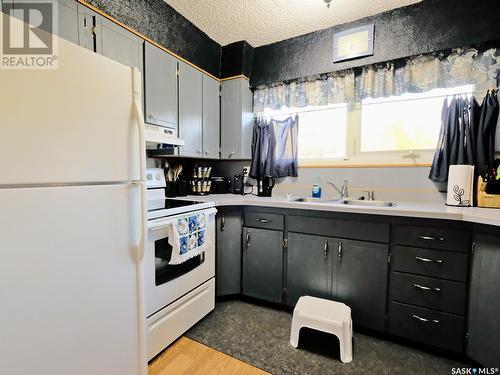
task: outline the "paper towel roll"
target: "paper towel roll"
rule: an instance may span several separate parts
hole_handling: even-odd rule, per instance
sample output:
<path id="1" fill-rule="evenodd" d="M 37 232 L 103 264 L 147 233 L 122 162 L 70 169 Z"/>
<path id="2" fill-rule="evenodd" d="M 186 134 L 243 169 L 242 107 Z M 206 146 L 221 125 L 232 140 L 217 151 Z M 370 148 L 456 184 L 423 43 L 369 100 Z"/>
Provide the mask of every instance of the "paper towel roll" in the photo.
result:
<path id="1" fill-rule="evenodd" d="M 446 204 L 452 206 L 457 206 L 468 207 L 473 205 L 473 195 L 474 173 L 474 166 L 468 165 L 451 165 L 449 169 L 447 195 L 447 200 Z"/>

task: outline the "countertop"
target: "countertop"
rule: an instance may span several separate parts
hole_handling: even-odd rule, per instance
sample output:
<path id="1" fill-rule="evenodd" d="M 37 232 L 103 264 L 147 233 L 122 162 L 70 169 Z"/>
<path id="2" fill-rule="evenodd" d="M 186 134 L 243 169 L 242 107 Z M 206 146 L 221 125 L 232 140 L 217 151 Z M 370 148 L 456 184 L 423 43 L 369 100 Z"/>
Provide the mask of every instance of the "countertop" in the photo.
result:
<path id="1" fill-rule="evenodd" d="M 179 199 L 196 201 L 211 202 L 215 202 L 216 206 L 244 206 L 269 207 L 310 210 L 323 211 L 381 215 L 422 218 L 455 220 L 487 225 L 500 226 L 500 209 L 469 207 L 450 207 L 443 204 L 412 202 L 394 202 L 397 206 L 390 207 L 368 206 L 350 206 L 337 203 L 323 203 L 293 202 L 292 200 L 298 197 L 291 197 L 291 201 L 284 196 L 262 197 L 258 197 L 254 195 L 213 194 L 205 196 L 198 196 L 192 195 L 185 197 L 179 197 Z"/>

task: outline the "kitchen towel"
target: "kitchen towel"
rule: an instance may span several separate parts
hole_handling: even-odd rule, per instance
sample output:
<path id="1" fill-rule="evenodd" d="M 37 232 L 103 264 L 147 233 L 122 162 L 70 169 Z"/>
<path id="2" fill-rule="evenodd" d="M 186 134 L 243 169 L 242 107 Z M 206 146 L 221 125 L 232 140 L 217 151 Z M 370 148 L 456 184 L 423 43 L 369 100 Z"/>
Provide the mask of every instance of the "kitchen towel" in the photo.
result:
<path id="1" fill-rule="evenodd" d="M 447 196 L 446 204 L 450 206 L 456 206 L 467 207 L 472 206 L 473 202 L 474 166 L 468 165 L 450 165 L 449 170 Z"/>
<path id="2" fill-rule="evenodd" d="M 169 243 L 172 247 L 172 254 L 169 263 L 171 265 L 175 265 L 180 264 L 194 257 L 199 255 L 204 251 L 206 244 L 206 233 L 207 215 L 204 213 L 197 213 L 175 218 L 169 228 Z"/>

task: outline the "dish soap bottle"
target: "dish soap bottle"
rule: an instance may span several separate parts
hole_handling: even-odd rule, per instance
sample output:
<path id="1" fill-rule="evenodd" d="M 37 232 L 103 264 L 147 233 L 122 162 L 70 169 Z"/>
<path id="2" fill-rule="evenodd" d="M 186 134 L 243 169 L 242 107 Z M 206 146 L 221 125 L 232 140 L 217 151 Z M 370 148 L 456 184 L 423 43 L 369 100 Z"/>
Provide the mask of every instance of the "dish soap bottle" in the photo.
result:
<path id="1" fill-rule="evenodd" d="M 312 186 L 312 197 L 315 198 L 321 198 L 321 189 L 320 180 L 319 176 L 317 176 Z"/>

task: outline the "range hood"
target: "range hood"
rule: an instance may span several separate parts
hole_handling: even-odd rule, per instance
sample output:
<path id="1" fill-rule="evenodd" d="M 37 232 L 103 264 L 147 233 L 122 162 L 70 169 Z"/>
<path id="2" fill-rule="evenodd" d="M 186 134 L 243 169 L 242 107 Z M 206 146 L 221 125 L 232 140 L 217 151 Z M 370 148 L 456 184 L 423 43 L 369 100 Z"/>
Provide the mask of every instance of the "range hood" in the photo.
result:
<path id="1" fill-rule="evenodd" d="M 145 141 L 159 144 L 163 144 L 175 146 L 182 146 L 186 143 L 177 137 L 177 132 L 176 128 L 156 125 L 146 123 L 144 137 L 145 135 Z"/>

